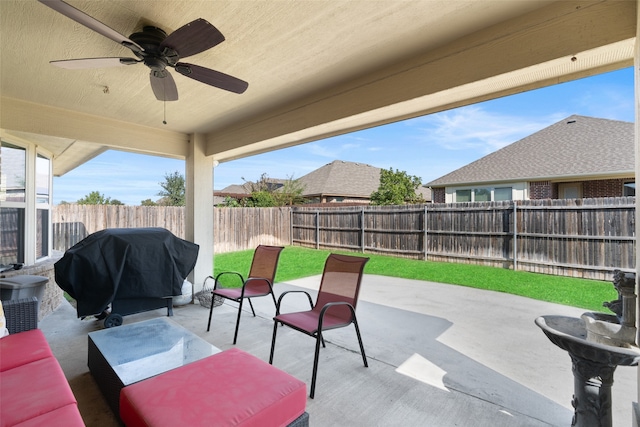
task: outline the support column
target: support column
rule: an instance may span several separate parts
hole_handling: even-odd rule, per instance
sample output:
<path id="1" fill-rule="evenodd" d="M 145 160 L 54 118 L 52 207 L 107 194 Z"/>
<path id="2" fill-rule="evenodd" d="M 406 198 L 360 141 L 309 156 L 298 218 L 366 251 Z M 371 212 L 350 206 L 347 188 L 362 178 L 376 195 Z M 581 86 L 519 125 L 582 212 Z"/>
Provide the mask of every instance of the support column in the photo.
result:
<path id="1" fill-rule="evenodd" d="M 635 134 L 634 138 L 635 144 L 635 180 L 637 184 L 640 173 L 640 70 L 640 0 L 636 0 L 636 40 L 634 50 L 634 87 L 635 127 Z M 640 406 L 637 401 L 640 401 L 640 363 L 637 369 L 638 383 L 637 399 L 633 404 L 632 412 L 633 426 L 640 427 Z M 636 338 L 636 344 L 640 344 L 640 298 L 636 298 L 637 309 L 636 310 L 636 327 L 639 335 Z M 640 295 L 640 286 L 638 281 L 640 280 L 640 274 L 636 274 L 636 284 L 635 291 L 636 295 Z M 640 211 L 640 198 L 636 194 L 636 202 L 635 213 L 637 218 Z M 636 273 L 640 264 L 640 251 L 636 249 Z M 636 220 L 636 226 L 635 235 L 639 237 L 640 225 Z"/>
<path id="2" fill-rule="evenodd" d="M 186 189 L 185 200 L 186 207 L 185 214 L 185 239 L 199 245 L 199 255 L 194 271 L 190 274 L 189 279 L 194 285 L 194 292 L 200 291 L 205 278 L 213 273 L 213 257 L 214 253 L 213 226 L 213 158 L 205 155 L 206 143 L 206 138 L 204 134 L 191 134 L 186 160 L 186 170 L 185 185 Z"/>
<path id="3" fill-rule="evenodd" d="M 635 144 L 635 180 L 637 184 L 640 173 L 640 75 L 640 0 L 636 0 L 636 40 L 634 50 L 634 87 L 635 127 L 635 134 L 634 138 Z M 640 406 L 637 401 L 640 401 L 640 363 L 637 369 L 638 383 L 638 389 L 635 403 L 634 401 L 632 411 L 633 427 L 640 427 Z M 638 332 L 636 339 L 636 344 L 640 344 L 640 298 L 636 298 L 637 309 L 636 310 L 636 328 Z M 640 274 L 636 274 L 636 284 L 635 291 L 636 295 L 640 295 L 640 286 L 638 281 L 640 280 Z M 640 198 L 636 194 L 636 202 L 635 213 L 637 218 L 640 211 Z M 636 250 L 636 273 L 640 264 L 640 250 Z M 636 220 L 636 226 L 635 235 L 640 236 L 640 224 Z"/>

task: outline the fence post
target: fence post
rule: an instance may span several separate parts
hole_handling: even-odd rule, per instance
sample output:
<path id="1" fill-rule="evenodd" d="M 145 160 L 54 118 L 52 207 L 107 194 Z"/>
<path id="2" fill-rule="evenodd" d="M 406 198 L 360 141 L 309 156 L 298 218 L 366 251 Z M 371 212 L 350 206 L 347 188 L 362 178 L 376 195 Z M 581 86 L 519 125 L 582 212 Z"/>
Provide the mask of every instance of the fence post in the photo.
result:
<path id="1" fill-rule="evenodd" d="M 319 211 L 316 211 L 316 249 L 319 249 L 320 232 L 319 219 Z"/>
<path id="2" fill-rule="evenodd" d="M 423 236 L 423 246 L 424 258 L 425 262 L 427 260 L 428 248 L 428 224 L 429 226 L 428 217 L 428 211 L 427 206 L 425 203 L 424 210 L 424 214 L 423 227 L 424 231 Z"/>
<path id="3" fill-rule="evenodd" d="M 517 201 L 514 200 L 513 217 L 513 266 L 515 272 L 517 269 Z"/>
<path id="4" fill-rule="evenodd" d="M 362 253 L 365 253 L 365 210 L 364 206 L 362 206 L 361 211 L 361 241 Z"/>
<path id="5" fill-rule="evenodd" d="M 293 223 L 293 208 L 291 207 L 289 207 L 290 217 L 290 245 L 293 246 L 293 234 L 294 230 Z"/>

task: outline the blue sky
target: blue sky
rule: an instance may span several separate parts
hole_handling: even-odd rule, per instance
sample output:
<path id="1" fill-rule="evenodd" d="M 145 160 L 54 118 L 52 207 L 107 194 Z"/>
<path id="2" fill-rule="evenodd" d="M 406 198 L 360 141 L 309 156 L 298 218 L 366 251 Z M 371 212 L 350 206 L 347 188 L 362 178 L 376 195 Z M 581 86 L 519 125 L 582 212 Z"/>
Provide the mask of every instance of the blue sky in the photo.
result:
<path id="1" fill-rule="evenodd" d="M 634 106 L 633 68 L 621 70 L 430 115 L 220 164 L 214 170 L 214 188 L 218 190 L 232 184 L 242 184 L 244 179 L 255 182 L 264 172 L 272 178 L 298 178 L 334 160 L 342 160 L 369 164 L 384 169 L 394 168 L 420 177 L 425 184 L 573 114 L 634 122 Z M 54 204 L 61 201 L 74 202 L 93 191 L 98 191 L 104 195 L 130 205 L 138 205 L 144 199 L 156 200 L 165 176 L 176 171 L 184 174 L 184 161 L 121 152 L 110 150 L 62 176 L 54 178 Z"/>

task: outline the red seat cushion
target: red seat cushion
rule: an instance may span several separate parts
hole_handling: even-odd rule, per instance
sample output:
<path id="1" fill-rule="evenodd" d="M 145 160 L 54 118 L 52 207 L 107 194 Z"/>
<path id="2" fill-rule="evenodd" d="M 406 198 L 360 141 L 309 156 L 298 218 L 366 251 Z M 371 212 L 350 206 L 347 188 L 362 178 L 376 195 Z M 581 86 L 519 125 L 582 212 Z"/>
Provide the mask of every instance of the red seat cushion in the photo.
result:
<path id="1" fill-rule="evenodd" d="M 86 427 L 79 412 L 76 404 L 70 404 L 15 425 L 15 427 L 50 427 L 54 426 L 75 427 Z"/>
<path id="2" fill-rule="evenodd" d="M 0 339 L 0 372 L 30 363 L 31 362 L 53 356 L 52 352 L 40 328 L 31 330 L 10 335 Z"/>
<path id="3" fill-rule="evenodd" d="M 55 358 L 49 357 L 28 364 L 3 371 L 0 375 L 0 426 L 12 426 L 55 410 L 67 405 L 76 405 L 76 401 L 62 370 Z M 6 356 L 3 350 L 2 357 Z"/>
<path id="4" fill-rule="evenodd" d="M 217 354 L 124 388 L 120 396 L 120 417 L 127 427 L 159 426 L 240 426 L 245 427 L 286 426 L 304 413 L 306 404 L 306 385 L 292 376 L 241 350 L 234 348 Z"/>

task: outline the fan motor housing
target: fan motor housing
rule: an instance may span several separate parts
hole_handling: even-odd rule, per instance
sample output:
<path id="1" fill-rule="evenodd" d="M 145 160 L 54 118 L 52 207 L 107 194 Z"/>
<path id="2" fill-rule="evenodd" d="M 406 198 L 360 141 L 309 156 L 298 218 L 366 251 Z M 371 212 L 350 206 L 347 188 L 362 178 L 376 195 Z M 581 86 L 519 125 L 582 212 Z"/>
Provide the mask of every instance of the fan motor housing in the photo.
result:
<path id="1" fill-rule="evenodd" d="M 163 30 L 157 27 L 151 26 L 145 26 L 142 31 L 131 34 L 129 38 L 145 49 L 146 52 L 158 51 L 160 43 L 166 39 L 167 35 Z"/>

